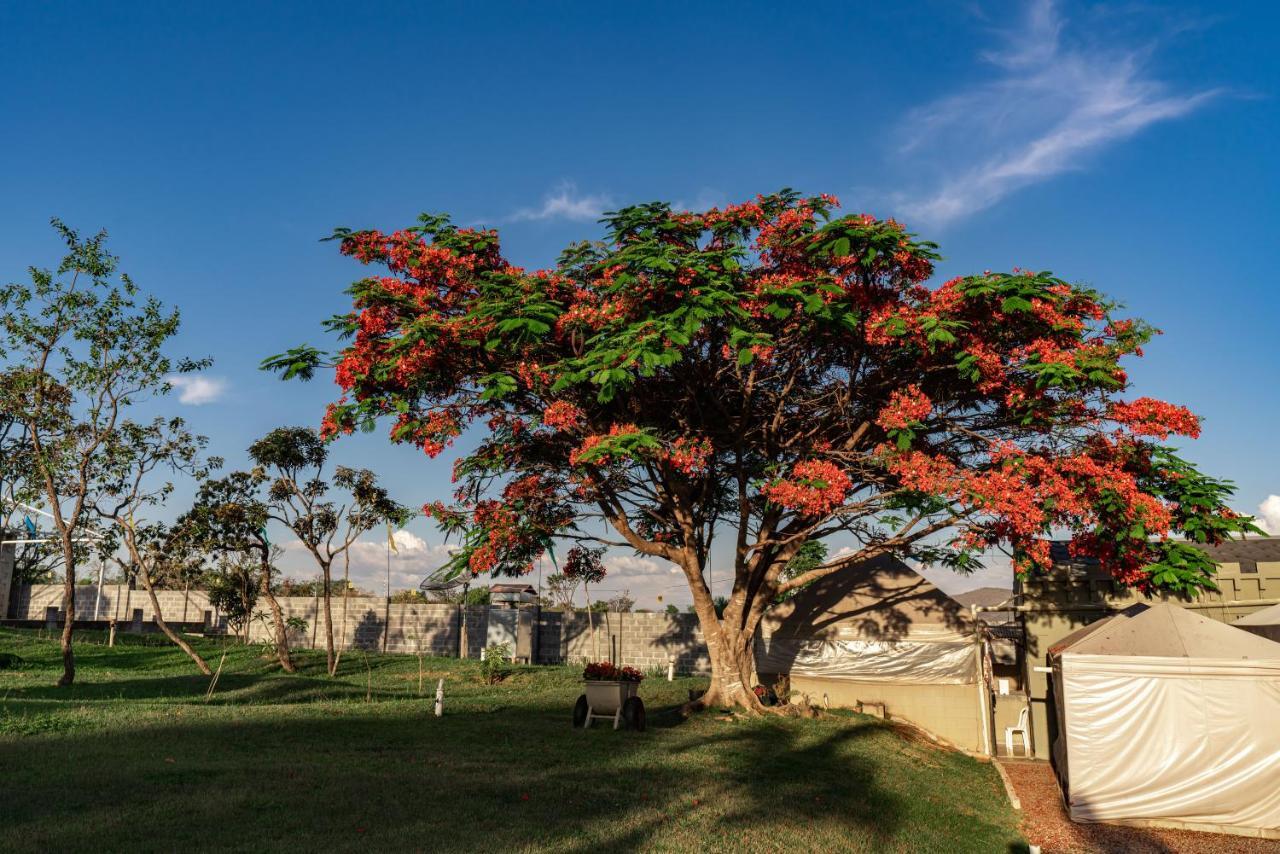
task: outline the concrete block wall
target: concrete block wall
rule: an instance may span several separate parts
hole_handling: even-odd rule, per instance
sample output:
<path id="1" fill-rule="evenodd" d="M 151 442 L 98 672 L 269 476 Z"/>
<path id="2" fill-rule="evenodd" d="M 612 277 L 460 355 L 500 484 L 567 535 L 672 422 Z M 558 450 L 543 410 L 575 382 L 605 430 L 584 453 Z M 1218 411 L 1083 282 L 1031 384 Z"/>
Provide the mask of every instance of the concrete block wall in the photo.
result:
<path id="1" fill-rule="evenodd" d="M 608 613 L 592 615 L 541 610 L 534 623 L 538 664 L 578 663 L 598 658 L 641 668 L 662 667 L 674 659 L 678 673 L 709 673 L 710 665 L 695 614 Z M 354 597 L 344 600 L 336 597 L 331 603 L 336 647 L 347 649 L 383 650 L 390 652 L 450 657 L 458 654 L 461 619 L 457 606 L 446 604 L 391 604 L 378 597 Z M 146 630 L 155 617 L 146 590 L 130 590 L 126 585 L 104 585 L 97 613 L 100 620 L 116 619 L 126 631 L 132 629 L 136 614 Z M 208 631 L 227 632 L 226 620 L 214 609 L 203 591 L 161 590 L 157 592 L 164 618 L 171 622 L 202 623 L 209 615 Z M 323 600 L 312 597 L 278 597 L 285 618 L 304 619 L 307 629 L 291 631 L 290 643 L 298 648 L 324 648 Z M 62 619 L 62 585 L 24 585 L 18 592 L 11 618 L 26 620 Z M 490 632 L 489 606 L 466 608 L 467 655 L 474 659 L 498 631 L 499 619 L 493 620 L 495 632 Z M 98 596 L 96 585 L 77 586 L 75 608 L 77 620 L 93 620 Z M 248 633 L 252 641 L 269 639 L 274 630 L 268 620 L 255 618 Z M 267 614 L 266 602 L 260 602 L 258 612 Z"/>
<path id="2" fill-rule="evenodd" d="M 710 672 L 710 663 L 696 615 L 684 613 L 673 615 L 650 613 L 575 613 L 545 612 L 541 656 L 543 660 L 575 663 L 600 659 L 641 668 L 663 667 L 674 659 L 677 673 L 704 674 Z"/>
<path id="3" fill-rule="evenodd" d="M 132 623 L 137 617 L 144 623 L 153 622 L 154 614 L 149 596 L 144 589 L 131 590 L 125 585 L 105 584 L 99 589 L 97 584 L 78 585 L 75 590 L 75 616 L 77 620 L 104 620 L 114 619 L 123 624 Z M 61 620 L 63 616 L 63 589 L 61 584 L 44 584 L 40 585 L 22 585 L 18 589 L 11 616 L 16 619 L 44 620 L 56 611 L 56 619 Z M 200 623 L 204 621 L 206 613 L 217 618 L 204 591 L 157 590 L 157 595 L 164 618 L 172 622 Z"/>

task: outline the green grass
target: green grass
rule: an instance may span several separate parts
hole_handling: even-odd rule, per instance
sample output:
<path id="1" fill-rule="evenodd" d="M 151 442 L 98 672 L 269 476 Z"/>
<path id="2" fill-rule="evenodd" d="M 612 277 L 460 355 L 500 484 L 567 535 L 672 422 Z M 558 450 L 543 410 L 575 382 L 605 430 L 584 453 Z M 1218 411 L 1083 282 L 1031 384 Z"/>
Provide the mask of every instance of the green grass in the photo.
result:
<path id="1" fill-rule="evenodd" d="M 0 630 L 0 652 L 21 656 L 19 668 L 0 670 L 0 851 L 358 850 L 647 850 L 989 852 L 1024 850 L 1016 821 L 992 767 L 902 736 L 878 720 L 850 714 L 818 719 L 731 719 L 707 713 L 683 721 L 675 709 L 699 680 L 647 680 L 640 690 L 650 715 L 646 733 L 571 729 L 570 710 L 581 689 L 574 668 L 518 667 L 498 686 L 481 684 L 478 663 L 426 658 L 426 696 L 418 696 L 418 660 L 411 656 L 345 655 L 337 679 L 324 677 L 323 654 L 301 653 L 301 674 L 282 675 L 253 648 L 199 641 L 197 646 L 215 668 L 225 648 L 225 664 L 212 700 L 203 699 L 209 683 L 178 650 L 123 636 L 115 648 L 81 642 L 75 686 L 55 688 L 60 662 L 56 642 L 27 631 Z M 445 717 L 431 715 L 437 678 L 446 679 Z"/>

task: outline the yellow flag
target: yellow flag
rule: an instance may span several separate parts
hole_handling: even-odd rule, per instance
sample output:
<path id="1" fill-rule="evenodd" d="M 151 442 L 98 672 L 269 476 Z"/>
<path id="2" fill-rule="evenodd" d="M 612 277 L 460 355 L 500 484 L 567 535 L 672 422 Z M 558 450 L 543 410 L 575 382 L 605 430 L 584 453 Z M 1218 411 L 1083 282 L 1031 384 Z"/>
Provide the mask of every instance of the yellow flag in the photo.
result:
<path id="1" fill-rule="evenodd" d="M 392 526 L 388 521 L 387 526 L 387 530 L 388 546 L 391 551 L 398 554 L 398 547 L 394 539 Z"/>

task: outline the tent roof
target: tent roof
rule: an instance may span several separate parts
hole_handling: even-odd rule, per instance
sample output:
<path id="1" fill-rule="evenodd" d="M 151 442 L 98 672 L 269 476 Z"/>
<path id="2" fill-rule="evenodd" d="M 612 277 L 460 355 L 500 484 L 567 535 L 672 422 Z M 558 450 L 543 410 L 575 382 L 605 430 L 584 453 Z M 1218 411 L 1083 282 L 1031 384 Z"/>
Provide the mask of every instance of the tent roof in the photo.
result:
<path id="1" fill-rule="evenodd" d="M 1136 605 L 1114 616 L 1091 625 L 1066 637 L 1049 651 L 1053 654 L 1107 655 L 1199 659 L 1280 660 L 1280 644 L 1265 639 L 1172 604 L 1161 603 L 1153 605 Z"/>
<path id="2" fill-rule="evenodd" d="M 1280 625 L 1280 603 L 1253 613 L 1234 621 L 1233 625 Z"/>
<path id="3" fill-rule="evenodd" d="M 933 639 L 972 634 L 975 628 L 965 608 L 903 562 L 889 555 L 882 555 L 821 579 L 799 591 L 789 600 L 771 610 L 765 618 L 765 628 L 778 638 L 862 638 L 874 640 Z"/>

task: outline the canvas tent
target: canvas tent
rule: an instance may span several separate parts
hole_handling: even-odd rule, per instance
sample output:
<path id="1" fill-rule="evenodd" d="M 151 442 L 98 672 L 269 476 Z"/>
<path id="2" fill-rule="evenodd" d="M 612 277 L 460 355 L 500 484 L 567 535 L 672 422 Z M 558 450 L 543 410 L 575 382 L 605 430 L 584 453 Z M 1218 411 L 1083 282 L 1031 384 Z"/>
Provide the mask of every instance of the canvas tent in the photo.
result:
<path id="1" fill-rule="evenodd" d="M 773 609 L 763 621 L 756 649 L 756 666 L 763 682 L 786 674 L 793 690 L 807 694 L 813 702 L 852 707 L 862 703 L 882 704 L 887 714 L 911 722 L 960 747 L 982 752 L 990 748 L 985 686 L 981 685 L 981 650 L 979 630 L 960 605 L 898 559 L 883 556 L 822 579 L 798 592 L 793 598 Z"/>
<path id="2" fill-rule="evenodd" d="M 1277 604 L 1236 620 L 1232 625 L 1259 636 L 1275 641 L 1280 642 L 1280 604 Z"/>
<path id="3" fill-rule="evenodd" d="M 1073 820 L 1180 826 L 1195 829 L 1280 838 L 1280 649 L 1280 645 L 1168 603 L 1150 606 L 1138 605 L 1067 636 L 1050 650 L 1058 728 L 1053 745 L 1054 761 Z"/>

